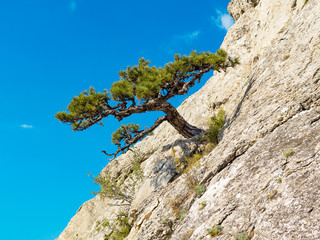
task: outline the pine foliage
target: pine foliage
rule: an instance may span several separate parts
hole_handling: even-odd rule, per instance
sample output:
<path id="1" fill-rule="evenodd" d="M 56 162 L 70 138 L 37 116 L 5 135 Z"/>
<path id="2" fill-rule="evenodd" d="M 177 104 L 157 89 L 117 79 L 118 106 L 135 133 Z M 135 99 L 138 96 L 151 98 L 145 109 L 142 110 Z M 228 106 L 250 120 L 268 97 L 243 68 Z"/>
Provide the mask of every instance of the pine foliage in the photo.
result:
<path id="1" fill-rule="evenodd" d="M 112 135 L 112 139 L 111 139 L 113 144 L 120 144 L 122 140 L 131 139 L 133 134 L 136 134 L 140 132 L 139 130 L 140 126 L 138 124 L 130 123 L 126 125 L 121 125 L 120 128 L 115 131 Z"/>
<path id="2" fill-rule="evenodd" d="M 128 150 L 130 146 L 134 144 L 151 132 L 164 121 L 168 121 L 182 136 L 189 138 L 202 133 L 203 130 L 188 124 L 172 105 L 167 101 L 177 95 L 185 95 L 195 83 L 200 81 L 203 75 L 211 70 L 219 71 L 224 70 L 228 67 L 233 67 L 239 63 L 239 59 L 228 56 L 226 51 L 219 49 L 215 54 L 208 52 L 197 53 L 196 51 L 192 51 L 189 56 L 176 54 L 173 62 L 168 63 L 163 67 L 150 66 L 150 61 L 143 58 L 140 59 L 137 65 L 133 66 L 119 72 L 120 80 L 113 83 L 110 89 L 110 94 L 106 89 L 102 92 L 96 92 L 94 88 L 90 87 L 89 91 L 80 92 L 79 96 L 74 97 L 68 106 L 66 111 L 58 112 L 55 118 L 64 123 L 71 124 L 73 130 L 80 131 L 84 130 L 95 124 L 102 125 L 102 119 L 109 116 L 113 116 L 119 121 L 136 113 L 143 113 L 149 111 L 163 111 L 166 115 L 157 119 L 152 127 L 140 131 L 138 125 L 131 123 L 127 125 L 122 125 L 112 136 L 112 142 L 118 146 L 118 151 L 113 154 L 106 154 L 115 156 L 120 152 Z M 180 121 L 174 121 L 177 117 Z M 125 143 L 124 147 L 120 143 Z"/>
<path id="3" fill-rule="evenodd" d="M 73 97 L 72 102 L 68 105 L 67 110 L 70 112 L 68 113 L 65 111 L 56 113 L 56 118 L 64 123 L 72 123 L 72 130 L 78 130 L 86 127 L 88 123 L 87 118 L 93 117 L 102 112 L 108 109 L 108 101 L 111 99 L 108 95 L 108 91 L 106 90 L 102 93 L 96 92 L 94 88 L 90 87 L 89 91 L 85 90 L 86 91 L 80 93 L 79 96 Z M 98 122 L 102 125 L 102 121 Z"/>
<path id="4" fill-rule="evenodd" d="M 158 68 L 154 66 L 150 67 L 150 61 L 143 58 L 140 59 L 138 65 L 132 67 L 128 66 L 127 69 L 119 72 L 121 79 L 113 84 L 110 90 L 113 100 L 121 101 L 122 100 L 130 100 L 134 97 L 141 101 L 147 101 L 157 96 L 158 92 L 169 90 L 174 86 L 174 80 L 185 81 L 191 77 L 190 73 L 199 71 L 212 66 L 213 70 L 218 70 L 221 68 L 227 67 L 227 63 L 233 66 L 238 63 L 238 59 L 228 58 L 226 51 L 219 49 L 216 54 L 208 52 L 197 53 L 195 50 L 191 52 L 190 56 L 183 56 L 176 54 L 173 62 L 166 64 L 164 68 L 160 67 Z"/>

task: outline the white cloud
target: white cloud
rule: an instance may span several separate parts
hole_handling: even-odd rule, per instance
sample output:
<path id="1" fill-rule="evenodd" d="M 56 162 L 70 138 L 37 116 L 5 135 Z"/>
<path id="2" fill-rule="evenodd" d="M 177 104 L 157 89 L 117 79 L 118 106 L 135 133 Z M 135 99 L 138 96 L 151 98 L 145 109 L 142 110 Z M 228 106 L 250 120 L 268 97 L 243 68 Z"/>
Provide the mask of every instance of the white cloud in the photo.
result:
<path id="1" fill-rule="evenodd" d="M 25 128 L 33 128 L 33 126 L 31 125 L 23 124 L 21 125 L 20 126 L 20 127 Z"/>
<path id="2" fill-rule="evenodd" d="M 234 23 L 234 21 L 230 15 L 217 10 L 217 12 L 216 10 L 217 16 L 212 16 L 211 18 L 214 24 L 218 26 L 218 27 L 227 31 Z"/>
<path id="3" fill-rule="evenodd" d="M 75 1 L 71 1 L 69 5 L 71 11 L 74 12 L 76 10 L 77 4 Z"/>
<path id="4" fill-rule="evenodd" d="M 182 46 L 184 48 L 186 45 L 191 46 L 194 41 L 199 37 L 200 33 L 199 29 L 198 31 L 195 31 L 183 34 L 177 35 L 173 35 L 167 42 L 163 43 L 160 47 L 161 49 L 166 51 L 171 54 L 171 53 L 175 52 L 179 52 L 179 50 Z"/>
<path id="5" fill-rule="evenodd" d="M 200 33 L 200 31 L 193 31 L 195 32 L 188 33 L 181 35 L 177 35 L 173 36 L 173 40 L 171 40 L 175 43 L 176 42 L 180 42 L 182 41 L 186 43 L 186 44 L 190 44 L 196 39 L 197 39 Z"/>

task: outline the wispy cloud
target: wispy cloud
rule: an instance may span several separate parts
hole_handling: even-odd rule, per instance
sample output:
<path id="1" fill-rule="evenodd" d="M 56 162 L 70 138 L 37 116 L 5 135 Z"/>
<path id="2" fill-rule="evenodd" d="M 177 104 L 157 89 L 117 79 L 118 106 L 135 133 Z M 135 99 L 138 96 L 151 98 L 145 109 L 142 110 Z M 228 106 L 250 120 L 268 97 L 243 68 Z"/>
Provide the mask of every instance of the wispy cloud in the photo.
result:
<path id="1" fill-rule="evenodd" d="M 77 6 L 77 5 L 76 1 L 72 0 L 74 1 L 71 1 L 69 5 L 71 12 L 74 12 L 76 10 Z"/>
<path id="2" fill-rule="evenodd" d="M 211 19 L 214 24 L 220 28 L 225 30 L 227 31 L 234 23 L 234 21 L 230 15 L 226 13 L 224 13 L 218 10 L 216 10 L 216 16 L 212 16 Z"/>
<path id="3" fill-rule="evenodd" d="M 193 42 L 198 39 L 201 32 L 198 30 L 196 31 L 195 31 L 183 34 L 177 35 L 172 36 L 170 40 L 166 43 L 161 46 L 162 49 L 164 49 L 170 53 L 175 51 L 182 46 L 188 45 L 188 46 L 192 45 Z"/>
<path id="4" fill-rule="evenodd" d="M 31 125 L 23 124 L 21 125 L 20 126 L 20 127 L 25 128 L 33 128 L 33 126 Z"/>
<path id="5" fill-rule="evenodd" d="M 172 42 L 175 43 L 180 42 L 184 42 L 184 43 L 189 45 L 190 44 L 196 39 L 199 37 L 200 31 L 195 31 L 193 32 L 180 35 L 176 35 L 172 37 Z"/>

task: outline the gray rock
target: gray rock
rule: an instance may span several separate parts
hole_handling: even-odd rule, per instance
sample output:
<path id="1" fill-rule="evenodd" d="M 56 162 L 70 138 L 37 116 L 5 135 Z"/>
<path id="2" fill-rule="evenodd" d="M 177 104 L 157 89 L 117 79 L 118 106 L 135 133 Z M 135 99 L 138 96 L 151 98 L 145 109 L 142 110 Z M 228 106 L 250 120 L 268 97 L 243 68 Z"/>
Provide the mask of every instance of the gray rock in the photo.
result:
<path id="1" fill-rule="evenodd" d="M 228 6 L 228 11 L 235 21 L 239 19 L 241 15 L 243 15 L 248 9 L 256 7 L 259 4 L 260 0 L 245 0 L 247 1 L 241 0 L 234 0 L 230 2 Z"/>
<path id="2" fill-rule="evenodd" d="M 206 129 L 208 118 L 222 107 L 226 112 L 227 122 L 221 134 L 219 144 L 210 153 L 199 160 L 199 165 L 192 169 L 192 176 L 207 189 L 201 197 L 188 187 L 187 174 L 177 175 L 173 162 L 174 158 L 192 155 L 199 147 L 196 139 L 187 140 L 183 138 L 166 122 L 156 129 L 153 136 L 149 136 L 135 146 L 136 151 L 142 152 L 147 158 L 141 165 L 144 171 L 144 180 L 137 185 L 133 202 L 127 209 L 132 227 L 131 231 L 126 239 L 142 240 L 155 239 L 211 239 L 206 230 L 216 225 L 221 225 L 224 231 L 214 239 L 233 239 L 236 234 L 246 232 L 254 240 L 277 239 L 302 239 L 315 240 L 320 239 L 320 167 L 320 1 L 310 0 L 305 5 L 305 0 L 262 0 L 258 1 L 234 0 L 229 4 L 228 9 L 237 22 L 229 30 L 222 45 L 231 55 L 240 57 L 241 64 L 224 72 L 217 73 L 196 93 L 184 101 L 178 110 L 190 123 Z M 110 217 L 122 207 L 108 207 L 112 200 L 96 197 L 83 205 L 58 239 L 73 240 L 85 239 L 102 240 L 108 232 L 107 228 L 97 233 L 95 229 L 97 220 Z M 104 170 L 114 173 L 114 177 L 127 177 L 123 170 L 130 167 L 132 153 L 128 152 L 109 164 Z M 289 150 L 292 154 L 283 154 Z"/>

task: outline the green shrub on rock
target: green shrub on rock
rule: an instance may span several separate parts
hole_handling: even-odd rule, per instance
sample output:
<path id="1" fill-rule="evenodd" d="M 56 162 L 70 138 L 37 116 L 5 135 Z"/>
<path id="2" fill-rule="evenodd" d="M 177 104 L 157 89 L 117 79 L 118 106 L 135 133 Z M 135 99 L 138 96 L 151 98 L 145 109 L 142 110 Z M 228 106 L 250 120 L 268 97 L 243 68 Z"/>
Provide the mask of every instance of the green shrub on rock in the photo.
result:
<path id="1" fill-rule="evenodd" d="M 209 119 L 208 123 L 209 127 L 207 131 L 206 132 L 206 136 L 209 142 L 216 144 L 218 143 L 218 135 L 220 131 L 225 123 L 225 111 L 221 109 L 217 114 Z"/>
<path id="2" fill-rule="evenodd" d="M 220 225 L 216 225 L 212 227 L 208 229 L 207 228 L 207 232 L 211 237 L 215 237 L 222 234 L 223 232 L 223 227 Z"/>
<path id="3" fill-rule="evenodd" d="M 234 236 L 235 240 L 250 240 L 250 239 L 247 232 L 242 232 L 240 233 L 239 233 Z"/>

